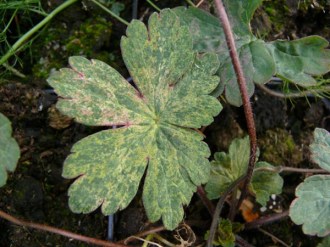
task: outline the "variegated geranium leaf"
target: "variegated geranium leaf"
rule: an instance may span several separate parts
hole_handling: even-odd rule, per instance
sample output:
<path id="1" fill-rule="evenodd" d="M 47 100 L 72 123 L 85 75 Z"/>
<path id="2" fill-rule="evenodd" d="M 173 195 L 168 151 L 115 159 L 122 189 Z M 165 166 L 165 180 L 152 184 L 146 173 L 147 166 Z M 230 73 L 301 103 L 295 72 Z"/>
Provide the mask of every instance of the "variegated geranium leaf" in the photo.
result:
<path id="1" fill-rule="evenodd" d="M 202 141 L 203 137 L 193 129 L 210 124 L 222 108 L 217 99 L 209 95 L 219 82 L 219 78 L 215 74 L 219 66 L 218 57 L 214 54 L 199 55 L 193 50 L 192 37 L 187 27 L 181 25 L 178 17 L 170 10 L 164 10 L 157 14 L 151 15 L 147 28 L 141 21 L 133 20 L 128 26 L 125 37 L 120 41 L 124 61 L 133 79 L 135 86 L 130 85 L 121 75 L 108 65 L 96 60 L 88 60 L 82 57 L 71 57 L 69 61 L 71 68 L 54 73 L 48 80 L 61 97 L 57 105 L 60 110 L 83 124 L 105 126 L 121 126 L 116 129 L 105 130 L 84 138 L 73 146 L 72 153 L 64 163 L 63 177 L 76 179 L 69 189 L 69 206 L 75 212 L 90 212 L 101 206 L 102 212 L 108 215 L 126 207 L 135 195 L 144 174 L 143 200 L 147 215 L 152 222 L 162 218 L 165 228 L 174 229 L 183 218 L 183 205 L 188 204 L 196 187 L 208 180 L 210 168 L 208 158 L 210 154 L 208 146 Z"/>

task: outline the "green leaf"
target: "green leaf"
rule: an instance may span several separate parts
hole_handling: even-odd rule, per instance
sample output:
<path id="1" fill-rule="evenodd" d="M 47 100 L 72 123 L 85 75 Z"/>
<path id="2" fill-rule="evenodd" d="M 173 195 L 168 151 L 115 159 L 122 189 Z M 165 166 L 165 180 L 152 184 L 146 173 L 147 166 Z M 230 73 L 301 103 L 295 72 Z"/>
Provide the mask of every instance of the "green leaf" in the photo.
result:
<path id="1" fill-rule="evenodd" d="M 330 171 L 330 135 L 328 131 L 324 129 L 316 128 L 314 132 L 314 140 L 312 144 L 311 143 L 310 148 L 312 155 L 312 160 L 318 164 L 319 166 L 328 171 Z"/>
<path id="2" fill-rule="evenodd" d="M 211 175 L 209 180 L 205 187 L 206 193 L 207 191 L 208 198 L 213 199 L 220 198 L 221 194 L 225 192 L 227 188 L 241 176 L 245 173 L 248 165 L 250 148 L 249 147 L 249 140 L 248 136 L 243 139 L 234 139 L 230 145 L 228 154 L 222 152 L 218 152 L 214 154 L 214 159 L 211 163 Z"/>
<path id="3" fill-rule="evenodd" d="M 262 205 L 262 206 L 266 206 L 271 194 L 281 194 L 282 192 L 283 184 L 283 180 L 281 176 L 277 173 L 273 172 L 260 170 L 256 170 L 253 175 L 251 185 L 251 190 L 255 193 L 256 197 L 256 201 Z M 255 167 L 256 169 L 265 168 L 273 168 L 275 167 L 266 162 L 258 162 Z"/>
<path id="4" fill-rule="evenodd" d="M 291 203 L 289 215 L 294 223 L 299 225 L 303 224 L 302 228 L 304 233 L 311 235 L 316 235 L 320 237 L 323 237 L 330 234 L 330 175 L 315 175 L 310 177 L 309 177 L 302 183 L 297 187 L 296 192 L 296 199 Z"/>
<path id="5" fill-rule="evenodd" d="M 277 75 L 297 84 L 301 86 L 308 86 L 315 85 L 316 82 L 313 76 L 322 75 L 330 71 L 330 49 L 325 49 L 329 44 L 326 40 L 318 36 L 313 36 L 291 41 L 276 41 L 267 43 L 253 35 L 250 26 L 250 22 L 256 9 L 261 5 L 262 0 L 254 0 L 250 1 L 242 0 L 223 0 L 231 24 L 235 39 L 236 47 L 246 80 L 248 93 L 250 97 L 254 92 L 254 83 L 261 84 L 268 82 L 273 75 Z M 233 105 L 238 106 L 242 104 L 240 93 L 235 74 L 229 54 L 223 30 L 217 18 L 202 10 L 195 8 L 187 8 L 179 7 L 174 10 L 179 17 L 188 27 L 193 36 L 194 48 L 199 51 L 217 52 L 221 64 L 218 73 L 220 76 L 220 83 L 217 88 L 213 93 L 217 98 L 225 89 L 225 94 L 227 101 Z"/>
<path id="6" fill-rule="evenodd" d="M 12 172 L 15 170 L 18 160 L 20 156 L 20 150 L 18 145 L 15 139 L 11 137 L 12 133 L 11 123 L 10 122 L 4 115 L 0 113 L 0 187 L 6 184 L 7 178 L 7 171 Z"/>
<path id="7" fill-rule="evenodd" d="M 229 153 L 227 154 L 223 152 L 217 152 L 214 156 L 215 160 L 211 162 L 211 177 L 205 187 L 207 194 L 210 199 L 214 199 L 218 198 L 225 192 L 227 188 L 246 172 L 249 160 L 250 151 L 249 138 L 245 137 L 244 139 L 234 139 L 229 148 Z M 250 189 L 256 196 L 256 201 L 265 206 L 271 194 L 279 194 L 282 192 L 283 180 L 279 174 L 269 171 L 261 170 L 262 167 L 273 168 L 274 167 L 266 162 L 258 162 L 255 167 L 261 169 L 255 171 L 252 178 Z"/>
<path id="8" fill-rule="evenodd" d="M 315 76 L 322 75 L 330 71 L 330 50 L 324 48 L 328 47 L 329 43 L 326 39 L 318 36 L 309 36 L 301 39 L 290 41 L 276 41 L 268 43 L 267 47 L 274 57 L 276 65 L 276 74 L 284 78 L 301 86 L 312 86 L 317 84 L 316 80 L 312 77 Z"/>
<path id="9" fill-rule="evenodd" d="M 217 71 L 219 64 L 216 54 L 198 55 L 193 49 L 191 36 L 187 28 L 180 25 L 180 21 L 172 11 L 164 10 L 159 15 L 155 13 L 149 18 L 148 29 L 141 21 L 133 20 L 127 28 L 127 36 L 122 38 L 121 47 L 124 61 L 135 83 L 136 88 L 131 85 L 115 70 L 102 62 L 78 57 L 69 58 L 71 69 L 63 69 L 50 76 L 49 82 L 61 97 L 57 105 L 61 111 L 84 124 L 106 126 L 121 125 L 121 128 L 105 130 L 83 139 L 73 146 L 72 153 L 64 163 L 63 177 L 76 179 L 69 189 L 69 206 L 75 212 L 90 212 L 101 206 L 102 212 L 108 215 L 126 207 L 135 195 L 144 174 L 143 200 L 147 215 L 152 222 L 162 218 L 166 228 L 174 229 L 183 218 L 183 205 L 188 204 L 196 187 L 208 180 L 210 169 L 208 158 L 210 154 L 208 146 L 202 141 L 203 137 L 192 129 L 210 124 L 215 116 L 221 111 L 221 106 L 217 99 L 209 95 L 218 84 L 219 78 L 213 75 Z"/>
<path id="10" fill-rule="evenodd" d="M 248 92 L 250 96 L 254 93 L 254 83 L 266 83 L 271 78 L 275 71 L 275 65 L 272 57 L 267 49 L 264 41 L 258 39 L 252 34 L 249 22 L 252 18 L 253 14 L 257 7 L 261 4 L 262 0 L 244 1 L 243 0 L 233 1 L 226 0 L 224 3 L 226 5 L 228 14 L 236 40 L 236 46 L 246 79 Z M 187 8 L 179 7 L 174 10 L 180 18 L 189 28 L 193 36 L 194 45 L 195 49 L 201 52 L 210 51 L 218 53 L 220 63 L 220 68 L 218 72 L 220 76 L 220 84 L 213 93 L 216 97 L 220 95 L 224 89 L 228 102 L 239 107 L 242 103 L 240 93 L 235 74 L 229 54 L 223 30 L 217 18 L 202 10 L 195 8 Z"/>
<path id="11" fill-rule="evenodd" d="M 235 222 L 231 222 L 230 220 L 226 219 L 221 219 L 219 225 L 218 223 L 218 227 L 215 238 L 213 242 L 213 245 L 217 246 L 230 247 L 234 247 L 235 245 L 235 239 L 236 241 L 235 233 L 243 229 L 243 225 L 239 223 Z M 205 239 L 208 239 L 209 235 L 209 231 L 205 234 Z"/>
<path id="12" fill-rule="evenodd" d="M 322 240 L 323 241 L 316 246 L 318 247 L 329 247 L 330 245 L 330 236 L 326 237 Z"/>

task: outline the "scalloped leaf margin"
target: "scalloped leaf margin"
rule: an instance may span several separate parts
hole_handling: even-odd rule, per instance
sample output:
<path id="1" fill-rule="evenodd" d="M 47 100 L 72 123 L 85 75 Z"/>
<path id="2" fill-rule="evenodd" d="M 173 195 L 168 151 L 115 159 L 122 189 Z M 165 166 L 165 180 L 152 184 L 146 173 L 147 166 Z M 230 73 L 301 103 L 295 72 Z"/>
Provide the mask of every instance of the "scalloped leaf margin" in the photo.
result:
<path id="1" fill-rule="evenodd" d="M 71 69 L 63 69 L 49 77 L 49 83 L 61 97 L 57 105 L 60 110 L 83 124 L 105 126 L 124 126 L 116 129 L 105 130 L 89 136 L 76 143 L 64 164 L 63 174 L 65 178 L 76 179 L 69 189 L 69 206 L 75 212 L 91 212 L 100 206 L 103 213 L 108 215 L 126 207 L 136 194 L 141 180 L 144 174 L 143 201 L 148 218 L 153 222 L 162 219 L 166 229 L 174 229 L 184 217 L 183 205 L 188 204 L 198 185 L 206 183 L 209 177 L 210 167 L 208 159 L 210 151 L 206 143 L 202 142 L 203 137 L 193 129 L 210 124 L 223 107 L 215 97 L 209 95 L 219 82 L 219 78 L 215 74 L 219 66 L 219 61 L 215 54 L 198 55 L 193 49 L 191 35 L 187 27 L 181 25 L 176 15 L 170 10 L 162 10 L 159 15 L 155 13 L 150 16 L 147 28 L 141 21 L 133 20 L 128 26 L 125 37 L 121 40 L 122 55 L 128 70 L 136 86 L 130 85 L 117 71 L 100 61 L 76 57 L 69 58 Z"/>

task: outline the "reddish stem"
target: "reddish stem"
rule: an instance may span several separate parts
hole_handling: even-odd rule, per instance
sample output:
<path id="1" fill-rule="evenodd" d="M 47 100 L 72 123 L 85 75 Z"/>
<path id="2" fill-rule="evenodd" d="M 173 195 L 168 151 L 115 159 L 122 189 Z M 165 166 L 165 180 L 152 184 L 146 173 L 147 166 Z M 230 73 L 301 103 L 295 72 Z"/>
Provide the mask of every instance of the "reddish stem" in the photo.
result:
<path id="1" fill-rule="evenodd" d="M 245 180 L 243 186 L 241 196 L 238 203 L 238 207 L 242 201 L 246 196 L 249 184 L 251 180 L 256 161 L 257 141 L 256 132 L 252 108 L 249 97 L 246 85 L 246 81 L 244 75 L 242 67 L 240 63 L 236 48 L 233 34 L 222 0 L 214 0 L 215 4 L 225 35 L 227 44 L 232 62 L 236 75 L 241 95 L 244 110 L 247 126 L 250 142 L 250 155 L 248 167 L 246 174 Z"/>
<path id="2" fill-rule="evenodd" d="M 203 187 L 202 186 L 198 186 L 197 189 L 197 193 L 199 196 L 204 205 L 208 210 L 211 216 L 213 216 L 214 215 L 215 207 L 209 199 L 207 198 L 206 193 Z"/>
<path id="3" fill-rule="evenodd" d="M 49 226 L 42 224 L 35 223 L 22 220 L 16 218 L 0 210 L 0 217 L 17 225 L 36 229 L 61 235 L 69 238 L 100 246 L 113 247 L 128 247 L 128 245 L 124 245 L 120 244 L 112 243 L 111 242 L 93 238 L 74 233 L 64 230 Z"/>
<path id="4" fill-rule="evenodd" d="M 289 216 L 289 212 L 288 210 L 281 213 L 274 214 L 269 216 L 263 217 L 248 223 L 246 223 L 244 229 L 249 230 L 258 228 L 262 226 L 270 224 L 284 219 L 288 217 Z"/>

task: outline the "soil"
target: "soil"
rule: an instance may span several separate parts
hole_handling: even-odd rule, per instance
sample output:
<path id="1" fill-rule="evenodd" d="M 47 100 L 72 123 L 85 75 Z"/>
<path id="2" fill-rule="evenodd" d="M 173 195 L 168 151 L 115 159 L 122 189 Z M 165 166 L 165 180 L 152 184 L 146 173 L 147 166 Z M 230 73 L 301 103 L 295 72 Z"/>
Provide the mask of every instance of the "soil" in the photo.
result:
<path id="1" fill-rule="evenodd" d="M 125 76 L 129 76 L 120 57 L 119 40 L 125 31 L 125 26 L 107 15 L 86 1 L 84 10 L 79 3 L 62 12 L 40 35 L 32 44 L 29 50 L 18 54 L 23 64 L 23 71 L 29 79 L 19 79 L 13 75 L 4 75 L 5 84 L 0 87 L 0 111 L 12 121 L 13 134 L 21 149 L 21 156 L 16 171 L 10 175 L 6 185 L 0 189 L 0 209 L 25 220 L 42 223 L 100 239 L 106 239 L 108 219 L 98 210 L 90 214 L 73 214 L 68 207 L 67 189 L 72 181 L 61 177 L 63 162 L 70 152 L 72 145 L 82 138 L 98 131 L 102 128 L 84 126 L 58 112 L 55 107 L 57 97 L 48 86 L 46 82 L 50 69 L 65 67 L 68 56 L 87 52 L 89 57 L 99 58 L 119 70 Z M 310 161 L 308 146 L 312 139 L 312 133 L 315 127 L 321 127 L 330 130 L 330 104 L 327 99 L 307 98 L 297 99 L 293 101 L 276 98 L 258 89 L 252 99 L 259 140 L 260 158 L 273 164 L 310 168 L 316 167 Z M 309 5 L 297 7 L 294 1 L 268 1 L 257 11 L 253 24 L 253 29 L 268 40 L 276 38 L 295 38 L 315 34 L 321 35 L 330 41 L 330 6 L 326 2 L 318 1 L 319 5 L 313 8 Z M 0 246 L 24 247 L 49 246 L 58 246 L 69 247 L 90 245 L 69 239 L 58 235 L 21 227 L 0 219 Z M 246 135 L 246 127 L 242 109 L 225 105 L 225 109 L 205 131 L 206 139 L 213 153 L 220 150 L 226 151 L 232 139 Z M 190 227 L 185 228 L 186 234 L 181 233 L 179 238 L 174 238 L 175 232 L 163 232 L 159 235 L 178 246 L 201 246 L 211 219 L 198 197 L 194 196 L 191 204 L 186 209 L 185 220 Z M 139 194 L 129 207 L 115 215 L 114 239 L 119 240 L 151 227 L 159 226 L 160 223 L 151 224 L 145 215 Z M 263 228 L 285 242 L 294 246 L 316 246 L 320 239 L 304 235 L 300 228 L 287 219 Z M 284 175 L 285 189 L 280 197 L 282 209 L 287 209 L 294 196 L 295 187 L 304 180 L 304 175 Z M 240 236 L 255 246 L 282 246 L 274 239 L 256 230 L 243 232 Z M 186 1 L 160 1 L 159 7 L 171 7 L 186 4 Z M 147 17 L 152 11 L 145 2 L 139 5 L 139 16 Z M 131 1 L 122 1 L 126 8 L 121 15 L 130 20 Z M 45 9 L 50 10 L 63 1 L 41 1 Z M 100 28 L 92 32 L 89 26 L 91 22 Z M 37 23 L 40 19 L 32 17 L 32 22 Z M 141 242 L 136 242 L 136 246 L 142 246 Z M 28 30 L 28 26 L 21 25 Z"/>

